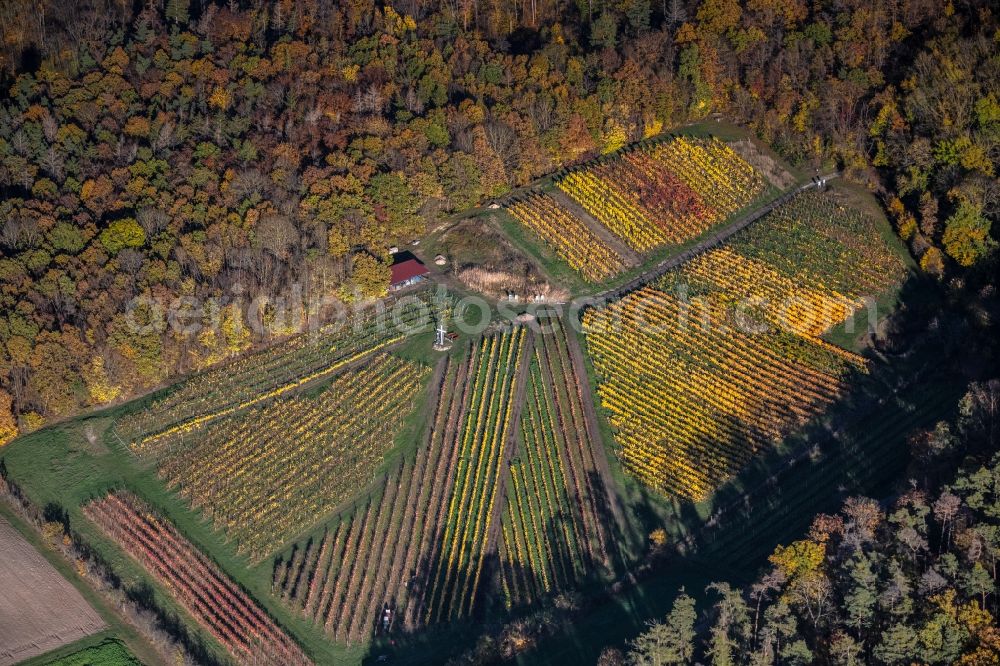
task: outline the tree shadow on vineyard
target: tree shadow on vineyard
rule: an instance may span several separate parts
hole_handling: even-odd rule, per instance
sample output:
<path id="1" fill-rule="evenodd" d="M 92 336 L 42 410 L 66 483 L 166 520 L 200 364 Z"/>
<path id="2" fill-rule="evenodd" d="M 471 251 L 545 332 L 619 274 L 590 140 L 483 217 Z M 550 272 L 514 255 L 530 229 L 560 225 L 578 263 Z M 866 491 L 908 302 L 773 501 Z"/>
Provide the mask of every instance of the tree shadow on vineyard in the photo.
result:
<path id="1" fill-rule="evenodd" d="M 885 331 L 875 341 L 870 374 L 857 373 L 852 379 L 851 389 L 821 417 L 788 439 L 780 451 L 760 457 L 713 497 L 713 524 L 696 532 L 696 555 L 723 573 L 735 569 L 747 575 L 747 562 L 762 562 L 778 543 L 801 538 L 816 512 L 835 511 L 848 496 L 868 493 L 883 497 L 906 488 L 911 460 L 908 442 L 913 434 L 951 416 L 969 381 L 991 377 L 997 372 L 990 348 L 993 334 L 982 326 L 981 306 L 960 298 L 944 284 L 913 278 L 903 286 L 899 300 L 908 305 L 888 320 Z"/>
<path id="2" fill-rule="evenodd" d="M 596 517 L 602 521 L 604 541 L 598 544 L 608 555 L 612 571 L 585 555 L 581 561 L 589 575 L 577 578 L 570 584 L 557 583 L 551 576 L 571 576 L 574 555 L 565 542 L 568 515 L 559 514 L 538 526 L 539 538 L 550 544 L 552 557 L 563 558 L 562 564 L 554 560 L 552 566 L 561 573 L 548 572 L 551 591 L 545 594 L 545 575 L 531 565 L 504 562 L 509 584 L 517 585 L 521 591 L 519 599 L 512 590 L 511 609 L 506 608 L 507 595 L 500 580 L 501 563 L 495 550 L 486 555 L 471 615 L 458 621 L 432 623 L 412 632 L 406 632 L 404 626 L 407 609 L 400 609 L 389 634 L 379 636 L 377 618 L 373 618 L 376 637 L 365 663 L 379 663 L 384 656 L 392 663 L 407 664 L 444 663 L 447 659 L 474 651 L 477 661 L 488 661 L 510 652 L 510 646 L 556 631 L 569 613 L 580 609 L 580 605 L 602 596 L 610 581 L 627 573 L 626 555 L 619 546 L 627 537 L 604 497 L 606 492 L 602 476 L 595 470 L 590 473 Z M 408 584 L 408 597 L 415 600 L 424 599 L 424 604 L 414 609 L 416 617 L 425 618 L 429 610 L 426 600 L 432 595 L 424 589 L 424 584 L 440 565 L 449 566 L 440 556 L 434 561 L 420 561 Z M 575 519 L 580 526 L 583 516 L 577 512 Z"/>
<path id="3" fill-rule="evenodd" d="M 304 543 L 295 542 L 288 553 L 282 553 L 273 558 L 272 569 L 272 588 L 279 594 L 283 595 L 296 592 L 303 582 L 302 577 L 308 575 L 307 567 L 294 565 L 298 561 L 313 549 L 314 545 L 315 535 L 310 535 Z"/>
<path id="4" fill-rule="evenodd" d="M 736 584 L 752 579 L 776 545 L 803 537 L 816 513 L 836 511 L 847 497 L 864 494 L 876 497 L 891 496 L 908 486 L 908 474 L 914 471 L 908 444 L 912 435 L 954 415 L 957 403 L 969 383 L 998 375 L 992 324 L 1000 310 L 995 293 L 987 286 L 996 265 L 965 276 L 966 285 L 941 284 L 935 280 L 913 277 L 903 285 L 898 299 L 904 306 L 880 327 L 874 343 L 870 375 L 855 375 L 850 390 L 819 419 L 788 440 L 780 451 L 761 456 L 715 494 L 708 512 L 717 519 L 708 527 L 702 510 L 688 502 L 665 508 L 665 503 L 648 495 L 629 507 L 630 514 L 664 515 L 672 510 L 675 521 L 683 524 L 691 538 L 684 554 L 663 557 L 638 585 L 574 617 L 570 630 L 542 643 L 525 661 L 531 663 L 564 663 L 576 660 L 593 661 L 604 645 L 622 644 L 643 630 L 646 619 L 665 616 L 680 586 L 696 597 L 704 593 L 705 582 L 724 579 Z"/>
<path id="5" fill-rule="evenodd" d="M 486 630 L 498 630 L 500 626 L 494 607 L 503 600 L 490 583 L 499 567 L 498 558 L 492 552 L 485 556 L 478 590 L 473 601 L 472 614 L 461 620 L 431 622 L 412 632 L 406 630 L 406 621 L 412 615 L 422 625 L 431 610 L 432 580 L 440 566 L 449 566 L 439 553 L 433 560 L 425 559 L 411 572 L 407 584 L 408 607 L 392 609 L 396 612 L 389 633 L 382 633 L 378 617 L 370 618 L 375 637 L 364 663 L 382 663 L 382 658 L 388 658 L 391 663 L 442 663 L 475 643 L 476 637 Z M 447 594 L 453 591 L 454 581 L 442 591 Z"/>
<path id="6" fill-rule="evenodd" d="M 870 374 L 851 377 L 851 388 L 821 417 L 788 439 L 780 449 L 758 457 L 712 497 L 711 505 L 696 506 L 688 502 L 669 503 L 642 492 L 632 493 L 625 510 L 628 520 L 645 526 L 665 517 L 684 528 L 673 533 L 689 536 L 681 551 L 649 561 L 650 567 L 630 566 L 618 584 L 588 591 L 579 611 L 555 611 L 558 634 L 541 634 L 528 641 L 535 647 L 518 658 L 521 663 L 592 663 L 605 645 L 621 645 L 644 629 L 646 620 L 666 615 L 679 588 L 698 598 L 711 581 L 725 579 L 735 584 L 752 580 L 776 545 L 803 537 L 816 513 L 836 511 L 847 497 L 864 494 L 884 498 L 905 489 L 912 466 L 908 442 L 914 433 L 952 416 L 969 382 L 996 376 L 998 369 L 993 349 L 995 333 L 990 324 L 998 315 L 996 294 L 986 288 L 995 265 L 966 276 L 966 285 L 941 284 L 935 280 L 913 277 L 902 286 L 898 299 L 904 306 L 882 323 L 873 339 Z M 393 646 L 375 645 L 371 655 L 390 654 L 394 663 L 438 663 L 451 654 L 485 654 L 496 647 L 513 618 L 531 618 L 517 611 L 506 617 L 483 617 L 480 624 L 427 629 L 398 639 Z M 679 539 L 667 545 L 670 551 L 681 543 Z M 608 507 L 597 503 L 604 515 Z M 619 530 L 612 538 L 624 538 Z"/>
<path id="7" fill-rule="evenodd" d="M 639 539 L 635 531 L 626 532 L 626 527 L 616 516 L 607 498 L 608 490 L 603 475 L 597 470 L 592 470 L 587 473 L 590 487 L 595 497 L 594 506 L 596 516 L 606 533 L 604 547 L 610 558 L 613 570 L 618 575 L 623 574 L 626 569 L 630 558 L 629 553 L 633 551 Z"/>
<path id="8" fill-rule="evenodd" d="M 123 579 L 109 560 L 100 552 L 77 530 L 70 513 L 64 506 L 56 502 L 49 502 L 40 510 L 34 505 L 17 484 L 6 478 L 6 468 L 0 459 L 0 471 L 5 480 L 4 487 L 12 500 L 17 503 L 21 515 L 35 526 L 58 525 L 62 535 L 60 549 L 64 555 L 86 570 L 91 583 L 104 599 L 115 607 L 119 615 L 130 624 L 144 627 L 143 632 L 153 640 L 170 642 L 182 647 L 184 652 L 204 666 L 221 666 L 224 662 L 211 650 L 197 633 L 193 632 L 177 612 L 164 603 L 166 596 L 144 580 L 134 581 Z"/>

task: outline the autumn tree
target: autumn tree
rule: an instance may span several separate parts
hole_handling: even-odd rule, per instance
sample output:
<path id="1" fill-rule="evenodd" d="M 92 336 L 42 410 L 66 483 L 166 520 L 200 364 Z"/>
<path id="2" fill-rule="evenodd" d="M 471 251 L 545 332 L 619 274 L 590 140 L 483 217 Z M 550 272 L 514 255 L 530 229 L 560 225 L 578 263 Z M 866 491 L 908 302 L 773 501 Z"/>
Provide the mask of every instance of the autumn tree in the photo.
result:
<path id="1" fill-rule="evenodd" d="M 145 231 L 133 218 L 123 218 L 112 222 L 101 232 L 99 238 L 102 244 L 109 253 L 114 255 L 127 248 L 137 248 L 143 246 L 146 240 Z"/>
<path id="2" fill-rule="evenodd" d="M 18 431 L 16 421 L 12 412 L 12 398 L 6 391 L 0 390 L 0 446 L 2 446 L 18 435 Z"/>

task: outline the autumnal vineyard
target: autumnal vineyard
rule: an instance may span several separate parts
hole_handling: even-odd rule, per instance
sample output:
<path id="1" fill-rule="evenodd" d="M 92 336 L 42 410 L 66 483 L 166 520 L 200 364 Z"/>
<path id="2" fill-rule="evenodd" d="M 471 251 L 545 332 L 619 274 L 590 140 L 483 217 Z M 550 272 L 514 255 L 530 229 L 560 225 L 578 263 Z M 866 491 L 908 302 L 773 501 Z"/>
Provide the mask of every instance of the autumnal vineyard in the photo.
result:
<path id="1" fill-rule="evenodd" d="M 132 493 L 119 492 L 91 502 L 83 507 L 84 514 L 141 566 L 160 584 L 169 591 L 180 605 L 229 652 L 238 664 L 258 663 L 298 665 L 311 663 L 305 654 L 265 612 L 261 607 L 239 588 L 213 563 L 203 555 L 168 522 L 159 516 Z"/>
<path id="2" fill-rule="evenodd" d="M 330 375 L 346 366 L 421 330 L 419 326 L 432 305 L 430 295 L 405 300 L 389 315 L 381 315 L 374 309 L 358 313 L 348 321 L 322 327 L 318 331 L 301 334 L 275 346 L 250 354 L 192 377 L 145 409 L 131 413 L 116 424 L 116 430 L 137 454 L 146 455 L 161 450 L 163 440 L 195 430 L 210 422 L 287 394 L 310 382 Z M 433 326 L 433 318 L 426 318 L 426 330 Z"/>
<path id="3" fill-rule="evenodd" d="M 312 537 L 299 542 L 275 560 L 272 583 L 275 594 L 338 640 L 354 643 L 369 639 L 383 608 L 393 609 L 395 626 L 409 631 L 426 624 L 472 616 L 484 586 L 500 594 L 508 606 L 532 603 L 549 593 L 570 588 L 586 577 L 609 572 L 614 563 L 607 490 L 592 448 L 595 424 L 588 416 L 580 378 L 570 357 L 570 341 L 563 326 L 553 319 L 553 332 L 535 336 L 521 326 L 473 342 L 460 360 L 446 359 L 433 387 L 437 397 L 425 440 L 413 456 L 392 470 L 377 490 Z"/>
<path id="4" fill-rule="evenodd" d="M 600 282 L 622 271 L 626 263 L 622 256 L 594 233 L 585 223 L 549 195 L 542 193 L 532 193 L 525 199 L 509 205 L 507 210 L 517 220 L 536 234 L 556 251 L 557 255 L 586 280 L 592 282 Z"/>
<path id="5" fill-rule="evenodd" d="M 872 218 L 859 210 L 847 206 L 836 197 L 817 191 L 810 191 L 797 196 L 733 238 L 728 245 L 748 260 L 758 262 L 810 289 L 845 295 L 849 298 L 881 293 L 887 286 L 902 280 L 905 268 L 897 255 L 888 248 Z"/>
<path id="6" fill-rule="evenodd" d="M 883 293 L 903 277 L 903 265 L 880 240 L 873 221 L 820 193 L 799 196 L 733 239 L 727 247 L 708 250 L 675 272 L 603 309 L 587 311 L 584 318 L 589 350 L 602 380 L 599 390 L 602 404 L 610 411 L 623 466 L 647 485 L 677 496 L 700 500 L 746 464 L 752 455 L 815 416 L 840 395 L 851 370 L 864 370 L 864 360 L 817 337 L 864 303 L 863 296 Z"/>
<path id="7" fill-rule="evenodd" d="M 378 498 L 366 500 L 354 514 L 346 516 L 327 529 L 319 540 L 295 546 L 288 558 L 275 567 L 273 589 L 291 606 L 323 628 L 335 639 L 351 643 L 363 640 L 369 635 L 384 603 L 396 604 L 395 597 L 403 581 L 404 570 L 402 566 L 413 535 L 414 498 L 409 496 L 419 491 L 412 464 L 408 463 L 396 469 L 387 480 Z"/>
<path id="8" fill-rule="evenodd" d="M 530 348 L 530 338 L 520 326 L 503 333 L 484 338 L 471 353 L 476 358 L 470 372 L 471 391 L 464 412 L 464 424 L 456 440 L 458 460 L 440 542 L 430 563 L 425 591 L 425 621 L 430 623 L 464 617 L 470 613 L 478 592 L 485 558 L 489 549 L 497 493 L 502 484 L 502 474 L 509 450 L 511 434 L 516 425 L 512 418 L 517 392 L 518 367 L 526 346 Z"/>
<path id="9" fill-rule="evenodd" d="M 668 140 L 627 150 L 612 160 L 599 162 L 568 174 L 557 183 L 558 187 L 581 205 L 595 219 L 637 252 L 645 253 L 667 244 L 678 244 L 694 238 L 748 204 L 764 192 L 766 185 L 764 177 L 719 139 L 675 137 Z M 559 218 L 553 216 L 548 223 L 559 224 Z"/>
<path id="10" fill-rule="evenodd" d="M 429 369 L 383 353 L 360 368 L 339 375 L 317 395 L 286 398 L 213 423 L 194 435 L 174 434 L 158 443 L 158 469 L 160 476 L 235 541 L 239 550 L 259 559 L 364 489 L 394 443 L 394 435 L 424 386 Z"/>
<path id="11" fill-rule="evenodd" d="M 327 527 L 321 535 L 294 546 L 290 552 L 275 562 L 273 589 L 289 606 L 300 612 L 337 639 L 351 643 L 369 638 L 383 606 L 397 611 L 408 629 L 414 626 L 412 583 L 416 570 L 426 568 L 434 537 L 441 527 L 442 507 L 446 505 L 445 480 L 451 478 L 455 464 L 454 447 L 445 447 L 445 441 L 454 436 L 456 423 L 466 389 L 467 363 L 455 365 L 446 359 L 437 390 L 439 395 L 426 445 L 419 447 L 413 460 L 407 460 L 390 474 L 377 494 L 364 499 L 355 509 Z"/>
<path id="12" fill-rule="evenodd" d="M 520 425 L 520 446 L 507 475 L 506 497 L 502 511 L 501 530 L 502 538 L 498 546 L 501 586 L 508 607 L 530 603 L 541 595 L 571 587 L 597 570 L 610 571 L 614 539 L 609 532 L 607 492 L 594 459 L 594 445 L 601 453 L 600 442 L 592 440 L 587 424 L 586 409 L 581 387 L 588 379 L 578 375 L 572 364 L 565 330 L 558 319 L 543 320 L 553 328 L 550 332 L 536 336 L 534 353 L 530 360 L 529 377 Z"/>

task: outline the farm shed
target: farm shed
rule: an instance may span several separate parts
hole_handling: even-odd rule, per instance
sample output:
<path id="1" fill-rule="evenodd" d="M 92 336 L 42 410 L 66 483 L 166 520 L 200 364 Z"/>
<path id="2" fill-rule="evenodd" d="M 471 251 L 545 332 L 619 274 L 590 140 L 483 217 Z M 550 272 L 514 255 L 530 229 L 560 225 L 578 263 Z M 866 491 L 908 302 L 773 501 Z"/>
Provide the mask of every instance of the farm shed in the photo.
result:
<path id="1" fill-rule="evenodd" d="M 404 251 L 394 255 L 394 262 L 391 267 L 391 271 L 390 290 L 394 291 L 417 283 L 425 280 L 429 272 L 426 266 L 415 257 L 412 253 Z"/>

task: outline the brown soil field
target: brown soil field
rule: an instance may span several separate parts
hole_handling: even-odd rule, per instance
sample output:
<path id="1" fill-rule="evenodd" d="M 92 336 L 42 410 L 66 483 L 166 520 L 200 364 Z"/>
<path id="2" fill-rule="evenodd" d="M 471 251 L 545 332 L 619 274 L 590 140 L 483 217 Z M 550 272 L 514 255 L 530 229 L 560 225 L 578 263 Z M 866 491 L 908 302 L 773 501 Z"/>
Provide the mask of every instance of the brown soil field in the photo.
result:
<path id="1" fill-rule="evenodd" d="M 101 630 L 107 625 L 76 589 L 4 518 L 0 517 L 0 614 L 0 666 L 7 666 L 47 652 Z"/>

